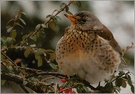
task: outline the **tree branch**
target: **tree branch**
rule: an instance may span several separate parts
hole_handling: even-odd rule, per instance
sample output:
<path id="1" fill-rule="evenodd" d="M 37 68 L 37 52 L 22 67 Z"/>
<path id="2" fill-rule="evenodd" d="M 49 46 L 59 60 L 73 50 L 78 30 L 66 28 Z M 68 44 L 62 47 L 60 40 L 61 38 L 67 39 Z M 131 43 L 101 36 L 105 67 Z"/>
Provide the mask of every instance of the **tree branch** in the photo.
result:
<path id="1" fill-rule="evenodd" d="M 1 79 L 4 80 L 12 81 L 20 85 L 24 84 L 24 80 L 26 85 L 24 86 L 28 87 L 36 92 L 44 93 L 47 86 L 45 83 L 41 82 L 36 82 L 29 80 L 28 80 L 21 76 L 17 75 L 11 73 L 5 74 L 2 73 L 1 75 Z M 40 87 L 45 87 L 43 89 Z"/>
<path id="2" fill-rule="evenodd" d="M 10 37 L 11 35 L 11 34 L 16 25 L 17 22 L 21 15 L 21 11 L 20 9 L 17 15 L 14 20 L 14 22 L 12 28 L 10 32 Z"/>
<path id="3" fill-rule="evenodd" d="M 49 20 L 44 23 L 46 25 L 56 16 L 63 11 L 64 11 L 65 8 L 71 5 L 74 1 L 70 1 L 70 2 L 58 11 L 57 12 L 56 14 L 52 15 L 49 19 Z M 36 31 L 31 34 L 30 34 L 26 37 L 24 42 L 21 42 L 23 43 L 19 46 L 22 46 L 30 39 L 28 38 L 34 35 L 38 32 L 40 32 L 40 29 L 42 29 L 42 24 L 40 24 L 40 26 Z"/>

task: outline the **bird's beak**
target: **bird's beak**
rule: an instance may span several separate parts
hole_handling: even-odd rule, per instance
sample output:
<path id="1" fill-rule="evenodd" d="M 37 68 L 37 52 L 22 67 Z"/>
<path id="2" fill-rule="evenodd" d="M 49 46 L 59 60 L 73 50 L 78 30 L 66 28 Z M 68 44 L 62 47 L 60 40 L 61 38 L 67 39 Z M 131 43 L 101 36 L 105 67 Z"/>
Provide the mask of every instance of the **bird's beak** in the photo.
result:
<path id="1" fill-rule="evenodd" d="M 70 21 L 71 19 L 71 22 L 75 23 L 77 21 L 73 15 L 69 14 L 64 14 Z"/>

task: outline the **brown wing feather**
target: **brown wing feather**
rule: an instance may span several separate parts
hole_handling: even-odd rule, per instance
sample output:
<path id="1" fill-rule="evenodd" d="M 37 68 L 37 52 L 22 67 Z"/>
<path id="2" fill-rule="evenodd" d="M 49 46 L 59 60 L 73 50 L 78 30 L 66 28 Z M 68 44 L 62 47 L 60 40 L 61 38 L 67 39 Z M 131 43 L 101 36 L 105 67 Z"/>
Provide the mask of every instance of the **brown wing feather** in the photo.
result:
<path id="1" fill-rule="evenodd" d="M 121 47 L 119 46 L 118 42 L 114 39 L 113 35 L 110 31 L 105 25 L 103 29 L 96 32 L 96 34 L 97 34 L 101 37 L 102 37 L 107 40 L 108 40 L 110 44 L 113 48 L 114 50 L 118 52 L 121 56 L 121 61 L 123 65 L 126 65 L 126 63 L 122 56 L 123 56 Z"/>
<path id="2" fill-rule="evenodd" d="M 114 49 L 115 50 L 121 55 L 122 55 L 122 52 L 121 48 L 117 42 L 114 38 L 113 35 L 108 28 L 104 26 L 105 27 L 101 30 L 96 32 L 99 36 L 104 38 L 104 39 L 108 40 L 110 44 Z"/>

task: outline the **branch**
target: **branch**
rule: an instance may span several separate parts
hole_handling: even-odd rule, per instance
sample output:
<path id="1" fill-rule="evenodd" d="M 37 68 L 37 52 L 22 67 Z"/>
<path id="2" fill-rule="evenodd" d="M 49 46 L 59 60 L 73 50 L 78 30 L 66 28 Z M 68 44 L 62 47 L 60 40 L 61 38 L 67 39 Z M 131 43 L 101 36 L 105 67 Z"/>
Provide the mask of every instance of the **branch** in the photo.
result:
<path id="1" fill-rule="evenodd" d="M 3 52 L 0 53 L 5 57 L 11 62 L 14 64 L 14 62 Z"/>
<path id="2" fill-rule="evenodd" d="M 58 11 L 57 12 L 56 14 L 52 15 L 49 19 L 49 20 L 44 23 L 46 25 L 56 16 L 63 11 L 64 11 L 65 8 L 71 5 L 74 1 L 70 1 L 70 2 Z M 38 32 L 40 32 L 40 28 L 41 30 L 43 26 L 42 25 L 41 23 L 40 26 L 34 33 L 33 31 L 33 33 L 28 35 L 25 39 L 25 41 L 19 46 L 22 46 L 30 39 L 28 38 L 34 35 Z"/>
<path id="3" fill-rule="evenodd" d="M 45 21 L 45 26 L 47 24 L 56 16 L 61 12 L 64 11 L 65 8 L 69 6 L 71 5 L 69 4 L 71 4 L 75 1 L 70 1 L 70 2 L 58 11 L 57 12 L 55 15 L 51 16 L 49 20 L 46 22 Z"/>
<path id="4" fill-rule="evenodd" d="M 11 37 L 11 33 L 15 27 L 17 22 L 21 15 L 21 10 L 19 10 L 19 11 L 16 17 L 15 17 L 13 25 L 11 30 L 10 31 L 10 35 Z"/>
<path id="5" fill-rule="evenodd" d="M 10 73 L 8 74 L 3 74 L 3 72 L 1 75 L 1 79 L 8 80 L 8 81 L 12 81 L 20 85 L 22 85 L 24 82 L 25 80 L 26 84 L 25 86 L 28 87 L 33 90 L 37 92 L 44 93 L 47 86 L 45 83 L 41 82 L 36 82 L 29 80 L 28 80 L 21 76 Z M 40 87 L 45 87 L 43 89 Z"/>
<path id="6" fill-rule="evenodd" d="M 55 76 L 61 78 L 66 77 L 67 79 L 67 76 L 59 73 L 57 72 L 41 72 L 39 73 L 25 77 L 28 78 L 33 77 L 33 76 L 46 75 L 50 75 Z"/>
<path id="7" fill-rule="evenodd" d="M 5 57 L 11 62 L 13 63 L 11 64 L 13 67 L 14 69 L 14 66 L 18 66 L 14 63 L 15 62 L 11 60 L 10 57 L 9 57 L 3 52 L 0 53 Z M 5 66 L 5 65 L 2 61 L 1 63 Z"/>
<path id="8" fill-rule="evenodd" d="M 123 55 L 129 51 L 129 50 L 134 48 L 134 44 L 133 41 L 131 45 L 126 47 L 127 48 L 123 51 Z"/>
<path id="9" fill-rule="evenodd" d="M 125 76 L 130 73 L 129 70 L 128 72 L 121 75 L 120 75 L 114 79 L 110 82 L 108 83 L 111 83 L 115 81 L 125 75 Z"/>

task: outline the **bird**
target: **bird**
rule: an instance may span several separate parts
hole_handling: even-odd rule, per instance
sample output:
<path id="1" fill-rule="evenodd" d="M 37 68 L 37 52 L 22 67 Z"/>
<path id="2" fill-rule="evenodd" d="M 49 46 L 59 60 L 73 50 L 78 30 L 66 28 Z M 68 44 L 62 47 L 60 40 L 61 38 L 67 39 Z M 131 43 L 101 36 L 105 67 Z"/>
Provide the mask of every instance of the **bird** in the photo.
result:
<path id="1" fill-rule="evenodd" d="M 65 15 L 71 22 L 71 24 L 66 28 L 65 29 L 64 35 L 61 37 L 56 46 L 56 62 L 58 62 L 58 66 L 60 71 L 64 74 L 68 76 L 71 76 L 76 75 L 80 77 L 78 78 L 84 79 L 90 83 L 93 84 L 100 83 L 98 82 L 104 81 L 110 78 L 113 73 L 118 69 L 120 63 L 125 63 L 123 56 L 122 50 L 118 43 L 115 39 L 113 35 L 109 29 L 103 24 L 101 22 L 92 12 L 88 11 L 81 11 L 73 15 L 69 14 L 65 14 Z"/>

